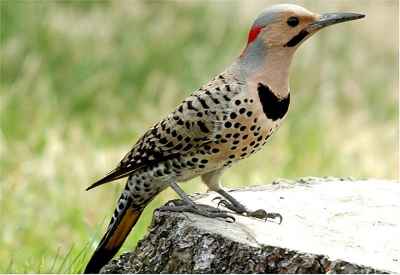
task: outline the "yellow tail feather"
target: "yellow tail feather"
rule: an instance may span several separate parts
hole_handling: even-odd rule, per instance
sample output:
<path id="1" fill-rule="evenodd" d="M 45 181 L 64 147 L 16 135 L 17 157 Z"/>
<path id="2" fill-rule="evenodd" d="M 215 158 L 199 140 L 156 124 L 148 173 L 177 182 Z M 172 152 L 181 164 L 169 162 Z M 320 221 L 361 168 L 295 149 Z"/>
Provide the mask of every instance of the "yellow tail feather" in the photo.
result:
<path id="1" fill-rule="evenodd" d="M 103 266 L 116 254 L 129 233 L 139 218 L 142 210 L 133 209 L 128 206 L 120 215 L 117 220 L 111 228 L 105 234 L 86 267 L 84 273 L 98 273 Z"/>

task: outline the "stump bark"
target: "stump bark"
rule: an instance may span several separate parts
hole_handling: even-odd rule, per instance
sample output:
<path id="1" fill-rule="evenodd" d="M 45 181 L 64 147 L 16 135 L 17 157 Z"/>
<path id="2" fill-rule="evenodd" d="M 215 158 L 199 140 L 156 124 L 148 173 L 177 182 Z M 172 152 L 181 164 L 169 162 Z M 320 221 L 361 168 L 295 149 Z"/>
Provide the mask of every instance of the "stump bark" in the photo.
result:
<path id="1" fill-rule="evenodd" d="M 307 178 L 294 181 L 281 180 L 268 185 L 230 191 L 233 196 L 251 209 L 264 209 L 282 214 L 283 224 L 235 215 L 236 222 L 230 223 L 220 219 L 212 219 L 189 213 L 175 213 L 155 210 L 148 235 L 141 241 L 133 252 L 126 253 L 111 262 L 102 269 L 102 273 L 381 273 L 400 272 L 400 184 L 394 181 Z M 211 192 L 194 196 L 196 202 L 216 206 L 212 200 L 218 194 Z"/>

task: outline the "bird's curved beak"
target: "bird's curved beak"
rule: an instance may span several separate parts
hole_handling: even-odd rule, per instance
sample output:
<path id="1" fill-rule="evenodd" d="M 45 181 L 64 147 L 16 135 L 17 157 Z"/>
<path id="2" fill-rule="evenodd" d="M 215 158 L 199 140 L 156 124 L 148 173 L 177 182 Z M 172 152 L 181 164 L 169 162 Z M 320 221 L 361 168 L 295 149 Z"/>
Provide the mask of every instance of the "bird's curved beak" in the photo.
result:
<path id="1" fill-rule="evenodd" d="M 309 24 L 305 29 L 306 31 L 311 33 L 331 25 L 348 21 L 360 19 L 365 17 L 365 15 L 356 13 L 344 12 L 336 12 L 332 13 L 327 13 L 320 15 L 318 19 L 315 21 Z"/>

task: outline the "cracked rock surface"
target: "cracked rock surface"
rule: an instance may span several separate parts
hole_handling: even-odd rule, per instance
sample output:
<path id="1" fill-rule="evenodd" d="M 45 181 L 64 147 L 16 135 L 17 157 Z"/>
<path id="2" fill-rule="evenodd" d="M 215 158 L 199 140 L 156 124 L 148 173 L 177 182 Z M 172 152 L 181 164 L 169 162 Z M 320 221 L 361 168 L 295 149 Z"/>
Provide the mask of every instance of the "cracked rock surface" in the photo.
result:
<path id="1" fill-rule="evenodd" d="M 374 180 L 361 181 L 330 178 L 308 178 L 295 181 L 278 181 L 269 185 L 233 190 L 231 194 L 251 209 L 263 208 L 268 211 L 282 213 L 283 221 L 281 225 L 272 221 L 266 222 L 236 215 L 236 223 L 229 223 L 220 219 L 212 219 L 188 213 L 177 213 L 161 211 L 155 211 L 148 234 L 138 245 L 133 252 L 126 253 L 115 259 L 102 269 L 102 273 L 377 273 L 400 272 L 400 215 L 400 184 L 392 181 Z M 195 196 L 195 201 L 216 206 L 211 200 L 218 195 L 212 192 Z"/>

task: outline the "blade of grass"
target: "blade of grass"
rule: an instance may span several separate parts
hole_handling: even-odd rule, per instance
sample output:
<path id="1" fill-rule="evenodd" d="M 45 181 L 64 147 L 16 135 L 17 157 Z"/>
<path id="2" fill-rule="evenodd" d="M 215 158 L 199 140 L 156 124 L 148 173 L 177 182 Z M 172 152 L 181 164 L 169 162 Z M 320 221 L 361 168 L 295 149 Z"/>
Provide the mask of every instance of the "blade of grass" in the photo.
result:
<path id="1" fill-rule="evenodd" d="M 70 248 L 67 253 L 64 257 L 62 262 L 59 267 L 57 273 L 64 273 L 62 272 L 64 267 L 64 266 L 72 252 L 74 247 L 74 243 Z"/>
<path id="2" fill-rule="evenodd" d="M 60 248 L 58 247 L 55 255 L 53 259 L 53 261 L 51 266 L 49 270 L 49 273 L 53 273 L 53 271 L 57 261 L 60 254 Z"/>
<path id="3" fill-rule="evenodd" d="M 72 260 L 70 264 L 68 270 L 69 268 L 68 272 L 70 273 L 72 271 L 74 266 L 78 259 L 80 259 L 80 257 L 83 257 L 87 255 L 83 253 L 86 253 L 88 249 L 90 244 L 89 243 L 88 241 L 86 244 Z"/>

